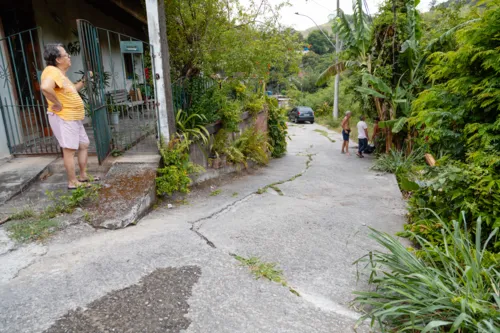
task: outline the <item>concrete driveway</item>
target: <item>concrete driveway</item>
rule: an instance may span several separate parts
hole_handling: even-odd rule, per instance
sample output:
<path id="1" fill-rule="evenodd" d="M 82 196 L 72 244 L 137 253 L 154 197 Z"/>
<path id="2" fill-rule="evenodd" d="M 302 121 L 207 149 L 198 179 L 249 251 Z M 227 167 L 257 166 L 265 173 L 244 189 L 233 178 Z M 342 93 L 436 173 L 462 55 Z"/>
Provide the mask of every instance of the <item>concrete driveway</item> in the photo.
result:
<path id="1" fill-rule="evenodd" d="M 361 159 L 340 155 L 341 135 L 328 131 L 335 144 L 315 130 L 324 128 L 318 125 L 305 124 L 290 126 L 291 139 L 287 156 L 271 162 L 269 166 L 225 180 L 213 187 L 196 188 L 186 199 L 185 205 L 175 204 L 173 209 L 159 208 L 148 215 L 135 226 L 115 231 L 95 230 L 83 225 L 71 227 L 40 247 L 38 256 L 0 285 L 0 332 L 229 332 L 354 332 L 354 325 L 360 314 L 349 307 L 353 290 L 367 290 L 367 276 L 361 271 L 358 277 L 354 261 L 377 247 L 368 237 L 370 226 L 393 234 L 403 228 L 405 207 L 393 176 L 370 171 L 372 157 Z M 256 280 L 232 255 L 246 257 L 259 257 L 261 261 L 277 263 L 290 288 L 298 292 L 299 296 L 280 284 L 263 279 Z M 277 182 L 281 183 L 261 194 L 257 194 L 258 190 Z M 365 324 L 356 332 L 369 332 Z M 219 195 L 209 195 L 214 189 L 221 190 Z"/>

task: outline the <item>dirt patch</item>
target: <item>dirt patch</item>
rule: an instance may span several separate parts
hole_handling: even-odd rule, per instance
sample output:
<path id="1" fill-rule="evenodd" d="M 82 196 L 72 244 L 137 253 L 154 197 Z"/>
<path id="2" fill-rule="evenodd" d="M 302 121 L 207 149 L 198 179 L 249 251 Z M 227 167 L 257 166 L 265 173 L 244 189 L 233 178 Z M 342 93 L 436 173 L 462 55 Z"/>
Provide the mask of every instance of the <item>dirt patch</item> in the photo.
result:
<path id="1" fill-rule="evenodd" d="M 155 187 L 156 167 L 149 165 L 140 166 L 136 165 L 121 165 L 113 167 L 108 174 L 102 188 L 99 192 L 99 200 L 93 207 L 89 207 L 91 212 L 90 223 L 95 227 L 109 227 L 109 225 L 105 226 L 103 222 L 112 220 L 116 221 L 120 221 L 121 225 L 113 224 L 117 227 L 123 227 L 131 223 L 137 222 L 133 219 L 140 217 L 137 214 L 141 215 L 141 205 L 151 205 L 151 192 L 154 192 Z M 148 202 L 143 202 L 146 198 Z"/>

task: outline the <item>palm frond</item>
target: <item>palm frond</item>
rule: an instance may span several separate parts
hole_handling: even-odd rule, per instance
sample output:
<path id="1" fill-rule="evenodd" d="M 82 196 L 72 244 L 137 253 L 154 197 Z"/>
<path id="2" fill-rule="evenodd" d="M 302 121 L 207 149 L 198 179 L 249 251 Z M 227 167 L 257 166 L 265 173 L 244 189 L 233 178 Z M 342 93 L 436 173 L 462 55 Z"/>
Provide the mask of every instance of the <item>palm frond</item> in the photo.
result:
<path id="1" fill-rule="evenodd" d="M 316 85 L 319 86 L 323 85 L 328 82 L 329 79 L 334 76 L 338 73 L 339 74 L 345 70 L 345 65 L 343 62 L 339 62 L 339 63 L 329 66 L 325 71 L 320 74 L 316 82 Z"/>
<path id="2" fill-rule="evenodd" d="M 439 46 L 450 40 L 450 39 L 457 31 L 470 24 L 482 20 L 479 18 L 477 19 L 473 19 L 462 23 L 450 29 L 444 33 L 439 37 L 431 41 L 426 48 L 425 51 L 429 52 L 433 52 L 434 51 L 436 46 Z"/>
<path id="3" fill-rule="evenodd" d="M 366 82 L 372 85 L 373 89 L 378 91 L 387 96 L 388 97 L 392 95 L 392 88 L 390 87 L 380 78 L 370 74 L 364 74 L 364 78 Z M 381 98 L 385 98 L 387 97 L 383 97 Z"/>
<path id="4" fill-rule="evenodd" d="M 363 94 L 370 96 L 378 97 L 379 98 L 386 99 L 387 97 L 376 90 L 366 87 L 357 87 L 355 90 Z"/>

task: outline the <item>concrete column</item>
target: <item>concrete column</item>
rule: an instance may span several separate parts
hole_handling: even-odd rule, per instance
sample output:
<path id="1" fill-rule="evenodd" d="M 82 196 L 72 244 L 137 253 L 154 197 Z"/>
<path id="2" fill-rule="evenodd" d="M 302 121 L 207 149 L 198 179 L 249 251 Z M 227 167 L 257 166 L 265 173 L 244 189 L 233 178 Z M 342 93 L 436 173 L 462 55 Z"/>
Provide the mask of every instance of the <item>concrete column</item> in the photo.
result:
<path id="1" fill-rule="evenodd" d="M 152 63 L 154 63 L 156 86 L 157 103 L 159 103 L 159 126 L 160 134 L 167 143 L 176 132 L 175 123 L 174 106 L 173 108 L 169 58 L 169 52 L 166 28 L 165 5 L 163 0 L 145 0 L 146 6 L 148 26 L 149 38 L 150 43 L 153 47 L 152 58 Z"/>

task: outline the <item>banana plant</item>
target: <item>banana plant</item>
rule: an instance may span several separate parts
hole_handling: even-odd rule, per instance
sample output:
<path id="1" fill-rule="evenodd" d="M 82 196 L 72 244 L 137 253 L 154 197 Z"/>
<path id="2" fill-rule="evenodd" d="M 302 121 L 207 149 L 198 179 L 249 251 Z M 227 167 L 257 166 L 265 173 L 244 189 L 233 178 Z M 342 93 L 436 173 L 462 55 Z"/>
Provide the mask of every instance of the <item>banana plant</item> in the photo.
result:
<path id="1" fill-rule="evenodd" d="M 369 21 L 368 16 L 363 10 L 363 0 L 353 0 L 353 20 L 352 25 L 348 20 L 343 11 L 340 11 L 340 15 L 336 18 L 332 29 L 334 33 L 338 34 L 343 43 L 343 52 L 349 60 L 343 61 L 338 60 L 324 71 L 318 78 L 316 84 L 323 85 L 332 77 L 348 68 L 359 68 L 371 73 L 371 61 L 370 50 L 372 30 L 372 26 Z"/>

